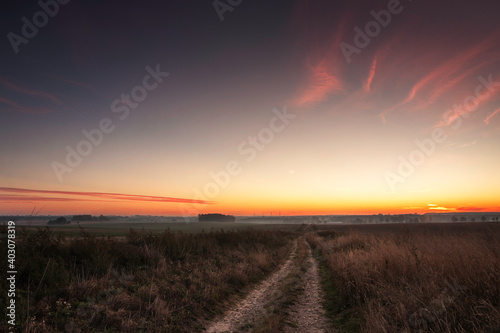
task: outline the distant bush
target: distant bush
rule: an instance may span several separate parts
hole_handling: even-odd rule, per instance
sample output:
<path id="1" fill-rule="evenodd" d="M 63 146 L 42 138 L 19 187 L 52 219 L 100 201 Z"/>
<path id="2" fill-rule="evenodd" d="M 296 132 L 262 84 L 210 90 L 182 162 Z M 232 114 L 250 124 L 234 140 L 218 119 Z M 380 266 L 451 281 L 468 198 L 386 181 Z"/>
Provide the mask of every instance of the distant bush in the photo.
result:
<path id="1" fill-rule="evenodd" d="M 47 223 L 47 225 L 55 225 L 68 224 L 71 222 L 67 220 L 67 219 L 63 217 L 60 217 L 54 220 L 49 220 Z"/>
<path id="2" fill-rule="evenodd" d="M 211 222 L 209 221 L 216 222 L 235 222 L 235 217 L 231 215 L 227 215 L 215 213 L 211 213 L 213 214 L 199 214 L 197 219 L 201 222 Z"/>
<path id="3" fill-rule="evenodd" d="M 72 220 L 75 221 L 92 221 L 93 219 L 94 218 L 90 215 L 77 215 L 73 216 Z"/>

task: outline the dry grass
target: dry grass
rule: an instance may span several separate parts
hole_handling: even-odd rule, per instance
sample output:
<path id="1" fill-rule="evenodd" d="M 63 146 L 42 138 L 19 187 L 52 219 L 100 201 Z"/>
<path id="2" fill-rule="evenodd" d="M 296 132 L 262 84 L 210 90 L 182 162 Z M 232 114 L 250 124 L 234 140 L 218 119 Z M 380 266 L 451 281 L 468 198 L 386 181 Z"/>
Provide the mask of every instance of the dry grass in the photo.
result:
<path id="1" fill-rule="evenodd" d="M 451 228 L 400 228 L 397 232 L 374 234 L 351 232 L 340 233 L 333 231 L 323 231 L 309 237 L 309 242 L 320 252 L 329 271 L 338 300 L 335 317 L 342 317 L 342 312 L 350 311 L 360 318 L 360 331 L 368 332 L 485 332 L 500 325 L 500 225 L 490 225 L 458 231 Z"/>
<path id="2" fill-rule="evenodd" d="M 167 231 L 161 234 L 130 232 L 126 239 L 99 238 L 83 232 L 79 237 L 57 236 L 48 229 L 35 233 L 18 232 L 17 259 L 17 321 L 19 331 L 32 332 L 103 332 L 189 332 L 201 330 L 203 322 L 217 314 L 229 297 L 238 293 L 244 288 L 259 281 L 274 270 L 287 257 L 293 235 L 288 233 L 265 231 L 211 232 L 191 235 Z M 6 292 L 0 296 L 0 306 L 6 306 Z M 6 322 L 0 322 L 0 331 L 7 328 Z M 6 267 L 0 267 L 5 273 Z"/>

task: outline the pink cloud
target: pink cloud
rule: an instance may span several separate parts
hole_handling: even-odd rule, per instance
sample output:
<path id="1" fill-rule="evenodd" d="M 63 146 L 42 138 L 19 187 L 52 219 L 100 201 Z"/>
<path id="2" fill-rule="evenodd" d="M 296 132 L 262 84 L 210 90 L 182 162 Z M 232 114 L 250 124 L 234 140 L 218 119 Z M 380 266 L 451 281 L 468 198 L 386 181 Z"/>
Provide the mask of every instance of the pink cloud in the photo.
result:
<path id="1" fill-rule="evenodd" d="M 500 210 L 500 207 L 491 207 L 487 208 L 483 207 L 473 207 L 464 206 L 456 208 L 457 211 L 466 212 L 474 212 L 485 211 L 489 211 Z"/>
<path id="2" fill-rule="evenodd" d="M 303 106 L 312 103 L 324 101 L 330 94 L 344 91 L 344 86 L 340 79 L 334 75 L 328 63 L 327 59 L 323 59 L 320 63 L 309 68 L 312 77 L 311 78 L 306 89 L 295 99 L 294 104 L 298 106 Z"/>
<path id="3" fill-rule="evenodd" d="M 344 59 L 338 47 L 344 37 L 344 33 L 349 25 L 351 18 L 349 15 L 345 15 L 336 21 L 331 21 L 327 34 L 325 34 L 325 27 L 321 20 L 312 20 L 311 17 L 324 17 L 326 22 L 332 13 L 325 13 L 322 6 L 316 3 L 302 0 L 303 1 L 297 1 L 289 23 L 289 29 L 295 33 L 299 33 L 300 37 L 296 44 L 298 48 L 306 50 L 304 66 L 308 74 L 301 83 L 302 86 L 291 100 L 292 104 L 299 107 L 307 106 L 319 102 L 327 100 L 330 96 L 346 92 L 346 86 L 344 81 L 341 76 L 341 71 L 346 64 Z"/>
<path id="4" fill-rule="evenodd" d="M 456 55 L 423 75 L 412 86 L 407 96 L 401 101 L 381 112 L 380 115 L 383 120 L 389 114 L 412 102 L 409 106 L 413 110 L 425 110 L 430 105 L 434 103 L 446 93 L 449 92 L 465 81 L 473 76 L 477 75 L 480 69 L 493 63 L 498 60 L 498 52 L 494 52 L 491 57 L 484 59 L 479 58 L 484 54 L 492 50 L 495 45 L 494 41 L 499 37 L 499 33 L 495 33 L 477 44 L 466 49 Z M 431 60 L 420 59 L 415 61 L 415 68 L 418 69 L 427 67 L 426 63 Z"/>
<path id="5" fill-rule="evenodd" d="M 367 79 L 364 84 L 364 89 L 366 92 L 370 92 L 371 91 L 371 87 L 376 70 L 377 62 L 377 57 L 375 57 L 372 62 L 372 64 L 370 70 L 369 75 Z"/>
<path id="6" fill-rule="evenodd" d="M 18 193 L 32 195 L 32 194 L 51 195 L 59 195 L 59 197 L 42 197 L 45 199 L 38 199 L 41 201 L 93 201 L 116 202 L 130 201 L 145 202 L 185 203 L 204 204 L 211 204 L 212 202 L 204 200 L 199 200 L 179 198 L 156 196 L 151 196 L 127 194 L 96 192 L 63 191 L 25 189 L 17 188 L 0 187 L 0 192 L 14 193 Z M 9 200 L 15 202 L 25 201 L 25 198 L 31 199 L 40 198 L 43 196 L 27 197 L 29 196 L 20 196 L 4 195 L 0 194 L 0 200 Z M 101 200 L 90 200 L 87 198 L 67 198 L 63 196 L 79 196 L 97 198 Z"/>
<path id="7" fill-rule="evenodd" d="M 456 73 L 463 70 L 465 64 L 476 59 L 477 55 L 483 53 L 491 44 L 491 37 L 484 40 L 477 45 L 468 49 L 452 58 L 426 75 L 418 82 L 414 86 L 410 92 L 404 103 L 408 102 L 416 97 L 416 95 L 426 88 L 434 88 L 428 86 L 433 86 L 440 82 L 449 78 Z M 455 80 L 457 79 L 448 81 L 448 89 L 462 80 Z"/>
<path id="8" fill-rule="evenodd" d="M 0 83 L 10 88 L 11 89 L 28 95 L 35 96 L 43 98 L 48 99 L 59 105 L 63 104 L 62 103 L 58 98 L 46 92 L 33 90 L 19 86 L 5 79 L 1 78 L 0 79 Z"/>
<path id="9" fill-rule="evenodd" d="M 500 108 L 497 109 L 487 116 L 484 120 L 485 123 L 488 124 L 489 124 L 492 117 L 496 115 L 496 114 L 500 112 Z"/>
<path id="10" fill-rule="evenodd" d="M 473 112 L 477 110 L 478 107 L 485 103 L 486 103 L 495 97 L 500 93 L 500 90 L 496 90 L 485 97 L 473 100 L 473 105 L 468 105 L 468 109 L 462 102 L 458 108 L 454 108 L 451 112 L 447 112 L 448 116 L 447 119 L 442 119 L 435 127 L 447 126 L 453 123 L 457 118 L 464 117 Z M 468 97 L 473 95 L 471 94 L 466 95 L 461 101 L 466 101 L 464 100 Z M 489 118 L 491 119 L 493 115 Z"/>
<path id="11" fill-rule="evenodd" d="M 0 103 L 3 103 L 12 107 L 17 111 L 20 112 L 32 113 L 45 114 L 52 112 L 53 110 L 46 108 L 34 108 L 22 106 L 15 102 L 5 98 L 1 97 L 0 98 Z"/>

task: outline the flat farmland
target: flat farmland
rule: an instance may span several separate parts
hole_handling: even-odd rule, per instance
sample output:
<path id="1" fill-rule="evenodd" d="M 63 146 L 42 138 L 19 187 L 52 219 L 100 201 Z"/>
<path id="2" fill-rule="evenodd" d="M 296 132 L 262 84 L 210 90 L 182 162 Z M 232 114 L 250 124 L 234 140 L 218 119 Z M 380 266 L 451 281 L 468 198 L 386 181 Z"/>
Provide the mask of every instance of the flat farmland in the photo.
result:
<path id="1" fill-rule="evenodd" d="M 500 324 L 500 223 L 358 224 L 299 224 L 215 223 L 184 223 L 83 223 L 79 225 L 19 227 L 17 239 L 17 291 L 18 327 L 27 332 L 100 332 L 105 331 L 136 332 L 377 332 L 489 332 Z M 2 297 L 0 306 L 6 306 L 7 299 Z M 7 329 L 7 324 L 3 322 L 0 329 Z"/>
<path id="2" fill-rule="evenodd" d="M 225 230 L 226 231 L 251 230 L 273 230 L 294 231 L 301 228 L 301 224 L 268 224 L 220 222 L 182 222 L 162 223 L 116 222 L 99 223 L 93 222 L 91 223 L 85 223 L 64 225 L 40 226 L 30 226 L 29 229 L 34 231 L 48 227 L 55 232 L 62 232 L 68 235 L 77 235 L 82 230 L 93 234 L 107 236 L 122 236 L 126 234 L 131 230 L 141 231 L 142 230 L 153 233 L 163 233 L 166 229 L 174 232 L 195 233 Z"/>

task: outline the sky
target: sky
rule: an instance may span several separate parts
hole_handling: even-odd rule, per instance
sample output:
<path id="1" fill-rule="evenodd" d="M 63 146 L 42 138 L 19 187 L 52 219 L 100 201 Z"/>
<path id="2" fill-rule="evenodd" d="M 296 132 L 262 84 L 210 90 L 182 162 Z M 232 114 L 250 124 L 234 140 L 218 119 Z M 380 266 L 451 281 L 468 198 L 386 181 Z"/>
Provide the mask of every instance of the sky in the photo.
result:
<path id="1" fill-rule="evenodd" d="M 41 214 L 194 215 L 211 212 L 241 215 L 268 215 L 353 214 L 500 211 L 498 192 L 500 185 L 500 3 L 494 0 L 470 1 L 392 0 L 388 1 L 280 0 L 272 1 L 226 0 L 206 1 L 43 0 L 2 3 L 0 26 L 2 30 L 0 76 L 0 214 Z"/>

